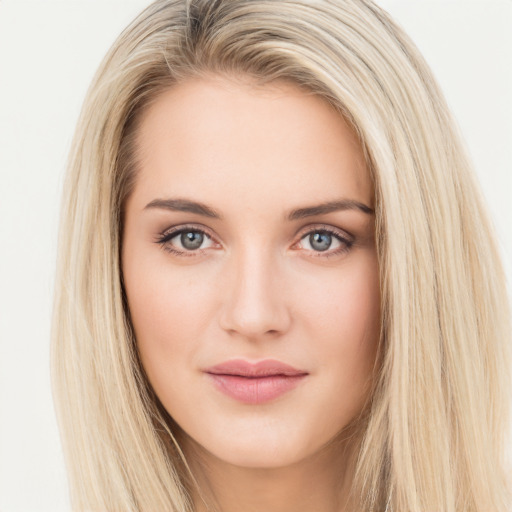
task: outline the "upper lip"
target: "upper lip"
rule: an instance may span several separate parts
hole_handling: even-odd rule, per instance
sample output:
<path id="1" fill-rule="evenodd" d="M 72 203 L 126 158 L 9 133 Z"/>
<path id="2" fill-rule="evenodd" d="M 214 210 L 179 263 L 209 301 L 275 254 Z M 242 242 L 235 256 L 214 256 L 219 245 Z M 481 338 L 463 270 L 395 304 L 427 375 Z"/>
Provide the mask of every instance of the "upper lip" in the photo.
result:
<path id="1" fill-rule="evenodd" d="M 207 373 L 221 375 L 229 375 L 249 377 L 263 377 L 276 375 L 291 376 L 305 375 L 309 372 L 295 368 L 278 360 L 268 359 L 253 363 L 240 359 L 233 359 L 208 368 L 204 371 Z"/>

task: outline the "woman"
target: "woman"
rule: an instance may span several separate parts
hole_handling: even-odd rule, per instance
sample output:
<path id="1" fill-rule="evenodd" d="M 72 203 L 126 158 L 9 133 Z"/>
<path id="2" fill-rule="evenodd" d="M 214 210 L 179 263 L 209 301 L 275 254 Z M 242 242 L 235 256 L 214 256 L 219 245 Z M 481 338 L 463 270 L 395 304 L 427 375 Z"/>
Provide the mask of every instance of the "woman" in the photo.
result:
<path id="1" fill-rule="evenodd" d="M 107 56 L 90 89 L 77 131 L 66 183 L 54 325 L 54 384 L 70 475 L 73 504 L 77 510 L 276 510 L 502 511 L 510 504 L 503 458 L 507 415 L 509 315 L 502 271 L 487 217 L 447 107 L 426 65 L 411 42 L 383 11 L 370 1 L 328 1 L 182 0 L 155 2 L 126 29 Z"/>

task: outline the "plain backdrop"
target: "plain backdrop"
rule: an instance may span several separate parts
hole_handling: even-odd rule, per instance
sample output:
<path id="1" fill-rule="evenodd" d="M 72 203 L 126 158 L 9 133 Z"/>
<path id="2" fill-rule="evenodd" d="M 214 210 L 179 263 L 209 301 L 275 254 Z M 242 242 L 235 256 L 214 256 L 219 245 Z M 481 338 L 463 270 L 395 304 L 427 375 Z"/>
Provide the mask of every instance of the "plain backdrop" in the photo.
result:
<path id="1" fill-rule="evenodd" d="M 144 0 L 0 0 L 0 400 L 0 512 L 61 512 L 69 510 L 64 465 L 52 404 L 49 370 L 49 337 L 60 196 L 66 158 L 80 107 L 91 78 L 105 52 L 120 32 L 149 1 Z M 512 269 L 512 0 L 381 0 L 380 4 L 390 12 L 412 37 L 432 67 L 463 133 L 495 222 L 510 283 Z"/>

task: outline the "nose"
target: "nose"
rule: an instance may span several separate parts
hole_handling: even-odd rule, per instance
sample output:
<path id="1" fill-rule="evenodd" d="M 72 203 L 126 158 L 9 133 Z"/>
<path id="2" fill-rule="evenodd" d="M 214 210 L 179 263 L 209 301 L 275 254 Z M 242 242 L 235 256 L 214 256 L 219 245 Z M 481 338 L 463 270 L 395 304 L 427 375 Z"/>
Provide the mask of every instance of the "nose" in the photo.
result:
<path id="1" fill-rule="evenodd" d="M 254 250 L 240 255 L 229 269 L 229 275 L 226 281 L 227 285 L 224 289 L 224 297 L 220 317 L 220 324 L 221 328 L 233 335 L 237 334 L 253 341 L 264 338 L 275 337 L 287 331 L 291 322 L 290 313 L 286 303 L 282 280 L 276 262 L 271 255 L 262 255 L 261 251 Z"/>

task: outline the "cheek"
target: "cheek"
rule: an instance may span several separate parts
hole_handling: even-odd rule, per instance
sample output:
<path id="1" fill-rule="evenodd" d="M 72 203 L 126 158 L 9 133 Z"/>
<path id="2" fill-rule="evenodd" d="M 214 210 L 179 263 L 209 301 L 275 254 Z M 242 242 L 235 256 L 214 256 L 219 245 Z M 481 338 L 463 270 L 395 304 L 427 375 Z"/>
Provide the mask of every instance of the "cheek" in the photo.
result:
<path id="1" fill-rule="evenodd" d="M 128 302 L 133 324 L 139 341 L 152 340 L 164 342 L 170 338 L 180 340 L 181 336 L 176 336 L 181 331 L 192 334 L 198 328 L 202 318 L 200 294 L 198 288 L 194 290 L 174 279 L 165 279 L 165 273 L 160 273 L 156 267 L 140 273 L 142 279 L 132 282 L 127 288 Z"/>
<path id="2" fill-rule="evenodd" d="M 379 332 L 380 320 L 380 302 L 379 279 L 376 259 L 371 253 L 346 266 L 342 266 L 334 272 L 325 275 L 315 283 L 306 283 L 308 290 L 307 294 L 303 293 L 304 300 L 303 305 L 304 315 L 311 322 L 332 332 L 333 336 L 328 338 L 340 340 L 341 344 L 334 344 L 338 347 L 358 341 L 374 340 L 375 332 Z"/>
<path id="3" fill-rule="evenodd" d="M 317 343 L 315 350 L 323 369 L 329 376 L 330 385 L 342 396 L 358 396 L 365 392 L 373 370 L 380 332 L 380 295 L 378 269 L 375 255 L 370 254 L 366 257 L 358 259 L 356 264 L 350 265 L 350 269 L 341 267 L 337 274 L 318 282 L 316 286 L 310 286 L 307 301 L 302 304 L 303 317 L 312 338 L 316 337 Z"/>
<path id="4" fill-rule="evenodd" d="M 124 259 L 123 269 L 128 305 L 142 363 L 155 390 L 166 389 L 165 380 L 172 376 L 180 375 L 184 368 L 193 362 L 193 357 L 201 338 L 200 334 L 206 327 L 208 303 L 205 299 L 204 280 L 190 279 L 187 272 L 171 271 L 158 250 L 159 262 L 149 256 L 137 255 L 136 248 Z"/>

